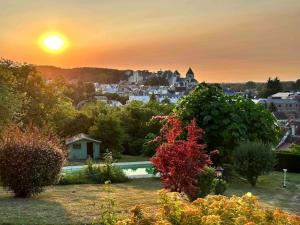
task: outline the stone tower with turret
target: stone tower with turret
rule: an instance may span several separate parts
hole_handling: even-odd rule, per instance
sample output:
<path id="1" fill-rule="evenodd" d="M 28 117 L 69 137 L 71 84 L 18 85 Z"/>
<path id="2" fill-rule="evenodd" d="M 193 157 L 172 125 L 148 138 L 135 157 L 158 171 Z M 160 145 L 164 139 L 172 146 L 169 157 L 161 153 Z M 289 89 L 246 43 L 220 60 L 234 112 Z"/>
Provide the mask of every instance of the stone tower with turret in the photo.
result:
<path id="1" fill-rule="evenodd" d="M 194 73 L 190 67 L 186 74 L 186 78 L 190 80 L 194 79 Z"/>

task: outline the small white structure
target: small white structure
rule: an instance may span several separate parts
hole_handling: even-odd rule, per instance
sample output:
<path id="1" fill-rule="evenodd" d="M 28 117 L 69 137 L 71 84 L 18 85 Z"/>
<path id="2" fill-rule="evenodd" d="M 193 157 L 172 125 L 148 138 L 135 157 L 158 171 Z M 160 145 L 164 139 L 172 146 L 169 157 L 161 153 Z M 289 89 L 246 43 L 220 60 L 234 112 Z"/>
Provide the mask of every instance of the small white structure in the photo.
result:
<path id="1" fill-rule="evenodd" d="M 290 92 L 279 92 L 275 94 L 274 94 L 269 97 L 269 99 L 289 99 L 293 98 L 294 94 Z"/>
<path id="2" fill-rule="evenodd" d="M 144 103 L 148 103 L 150 100 L 150 96 L 129 96 L 129 98 L 128 102 L 135 101 L 140 101 Z"/>
<path id="3" fill-rule="evenodd" d="M 138 72 L 140 71 L 133 71 L 132 75 L 128 77 L 128 82 L 131 83 L 137 84 L 141 82 L 142 80 L 143 82 L 143 76 Z"/>
<path id="4" fill-rule="evenodd" d="M 118 107 L 122 106 L 122 103 L 119 101 L 115 100 L 111 100 L 109 103 L 110 106 L 114 107 Z"/>

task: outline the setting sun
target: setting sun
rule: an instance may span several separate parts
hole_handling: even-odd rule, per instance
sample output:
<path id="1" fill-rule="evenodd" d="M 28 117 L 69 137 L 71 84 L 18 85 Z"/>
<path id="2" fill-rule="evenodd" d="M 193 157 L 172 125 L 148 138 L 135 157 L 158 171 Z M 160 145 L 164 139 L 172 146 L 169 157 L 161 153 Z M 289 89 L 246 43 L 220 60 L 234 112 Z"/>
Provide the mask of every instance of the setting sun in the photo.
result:
<path id="1" fill-rule="evenodd" d="M 50 33 L 43 35 L 40 40 L 40 44 L 43 49 L 49 52 L 54 53 L 59 53 L 63 51 L 67 47 L 67 43 L 66 39 L 63 35 L 55 33 Z"/>

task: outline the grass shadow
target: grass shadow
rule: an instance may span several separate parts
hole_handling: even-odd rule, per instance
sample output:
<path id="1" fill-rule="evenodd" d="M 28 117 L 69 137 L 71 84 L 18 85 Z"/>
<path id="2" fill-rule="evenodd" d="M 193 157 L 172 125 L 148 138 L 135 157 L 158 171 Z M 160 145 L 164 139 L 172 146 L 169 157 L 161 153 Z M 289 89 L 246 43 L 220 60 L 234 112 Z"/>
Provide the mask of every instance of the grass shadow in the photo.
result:
<path id="1" fill-rule="evenodd" d="M 0 190 L 0 224 L 10 225 L 11 224 L 20 224 L 24 225 L 28 224 L 32 225 L 49 224 L 76 224 L 70 217 L 62 205 L 56 202 L 42 200 L 37 197 L 23 199 L 21 198 L 15 198 L 11 193 Z"/>
<path id="2" fill-rule="evenodd" d="M 125 186 L 129 187 L 134 188 L 138 190 L 152 191 L 156 191 L 163 188 L 162 187 L 162 186 L 159 178 L 142 178 L 140 179 L 132 179 L 125 183 L 124 184 L 124 188 Z"/>
<path id="3" fill-rule="evenodd" d="M 228 196 L 235 195 L 240 196 L 248 192 L 250 192 L 256 196 L 264 203 L 272 207 L 279 207 L 290 212 L 300 215 L 300 207 L 298 207 L 300 203 L 300 178 L 299 174 L 287 174 L 287 186 L 285 189 L 283 186 L 283 173 L 277 172 L 272 172 L 270 175 L 262 176 L 259 179 L 255 187 L 253 187 L 245 180 L 237 178 L 230 182 L 226 194 Z"/>

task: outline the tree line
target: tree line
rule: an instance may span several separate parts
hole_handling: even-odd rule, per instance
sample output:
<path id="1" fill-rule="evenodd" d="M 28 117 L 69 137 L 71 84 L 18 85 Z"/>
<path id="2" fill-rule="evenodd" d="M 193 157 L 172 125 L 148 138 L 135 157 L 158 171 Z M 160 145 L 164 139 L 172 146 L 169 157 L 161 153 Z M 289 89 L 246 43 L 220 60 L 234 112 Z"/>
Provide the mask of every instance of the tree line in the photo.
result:
<path id="1" fill-rule="evenodd" d="M 71 85 L 61 78 L 55 79 L 48 82 L 43 78 L 42 74 L 37 71 L 35 67 L 29 64 L 21 64 L 8 60 L 0 60 L 0 128 L 3 128 L 9 124 L 13 123 L 18 125 L 19 127 L 34 126 L 54 132 L 62 139 L 80 133 L 86 133 L 103 142 L 102 147 L 118 153 L 122 152 L 127 154 L 138 155 L 142 153 L 144 148 L 144 144 L 149 136 L 158 134 L 160 129 L 159 123 L 149 122 L 152 117 L 156 115 L 167 115 L 172 111 L 174 106 L 166 103 L 162 104 L 158 102 L 153 97 L 147 105 L 140 102 L 132 102 L 122 107 L 112 107 L 102 102 L 98 102 L 94 99 L 95 91 L 93 84 L 80 82 Z M 114 99 L 118 99 L 125 103 L 126 97 L 110 95 L 107 98 Z M 81 101 L 84 101 L 81 107 L 77 107 Z"/>

